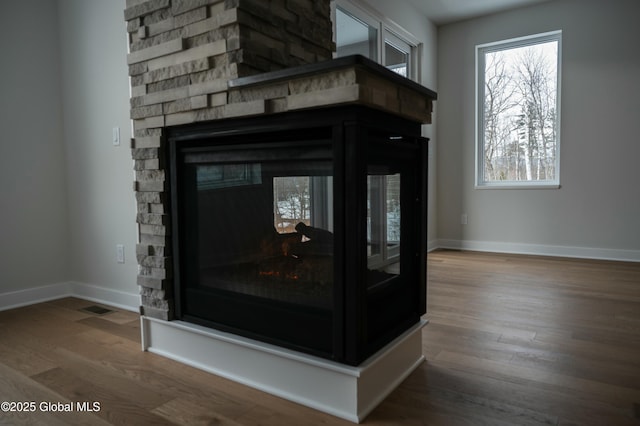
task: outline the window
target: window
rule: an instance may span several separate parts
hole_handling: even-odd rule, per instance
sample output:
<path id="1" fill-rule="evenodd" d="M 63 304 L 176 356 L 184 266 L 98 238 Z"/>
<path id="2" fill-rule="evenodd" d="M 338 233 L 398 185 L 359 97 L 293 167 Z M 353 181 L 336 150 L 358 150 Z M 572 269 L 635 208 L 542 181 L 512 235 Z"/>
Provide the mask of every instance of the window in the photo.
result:
<path id="1" fill-rule="evenodd" d="M 336 45 L 338 57 L 357 54 L 362 55 L 375 61 L 378 61 L 378 25 L 376 21 L 365 16 L 357 17 L 341 7 L 336 7 Z"/>
<path id="2" fill-rule="evenodd" d="M 477 123 L 476 146 L 477 158 L 476 187 L 494 188 L 517 187 L 559 187 L 560 105 L 560 79 L 561 31 L 476 46 L 477 98 Z"/>
<path id="3" fill-rule="evenodd" d="M 384 55 L 384 65 L 393 71 L 405 77 L 411 78 L 412 76 L 411 70 L 412 70 L 411 64 L 412 54 L 411 56 L 412 47 L 410 44 L 388 31 L 385 32 Z"/>
<path id="4" fill-rule="evenodd" d="M 335 5 L 335 26 L 337 57 L 359 54 L 382 64 L 397 73 L 408 78 L 416 80 L 418 75 L 415 57 L 418 44 L 408 33 L 401 28 L 389 22 L 385 22 L 383 18 L 376 17 L 376 13 L 372 11 L 366 12 L 363 5 L 357 6 L 353 1 L 341 0 Z"/>

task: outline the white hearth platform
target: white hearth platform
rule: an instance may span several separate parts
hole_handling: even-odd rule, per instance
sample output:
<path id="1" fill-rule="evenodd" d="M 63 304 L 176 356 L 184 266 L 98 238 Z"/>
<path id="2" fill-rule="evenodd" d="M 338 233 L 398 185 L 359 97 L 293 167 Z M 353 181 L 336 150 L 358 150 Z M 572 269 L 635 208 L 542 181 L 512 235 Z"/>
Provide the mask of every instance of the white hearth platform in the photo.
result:
<path id="1" fill-rule="evenodd" d="M 186 364 L 332 415 L 357 423 L 361 421 L 414 370 L 425 360 L 422 351 L 422 329 L 428 322 L 423 320 L 408 330 L 363 363 L 355 367 L 346 365 L 235 335 L 181 321 L 167 321 L 141 316 L 142 349 Z"/>

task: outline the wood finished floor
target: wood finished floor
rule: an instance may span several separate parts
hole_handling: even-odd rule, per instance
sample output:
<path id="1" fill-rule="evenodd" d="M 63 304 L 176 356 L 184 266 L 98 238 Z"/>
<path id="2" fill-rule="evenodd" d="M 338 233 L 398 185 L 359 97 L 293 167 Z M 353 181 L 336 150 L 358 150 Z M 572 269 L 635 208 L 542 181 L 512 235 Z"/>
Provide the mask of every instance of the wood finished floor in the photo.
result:
<path id="1" fill-rule="evenodd" d="M 423 350 L 427 360 L 363 422 L 370 425 L 640 425 L 640 264 L 558 259 L 448 251 L 440 251 L 429 254 L 428 324 L 423 330 Z M 100 315 L 82 310 L 96 303 L 71 298 L 0 312 L 0 401 L 32 401 L 39 402 L 99 401 L 101 411 L 93 413 L 0 413 L 0 424 L 66 425 L 71 424 L 102 425 L 346 425 L 350 423 L 140 350 L 138 315 L 120 310 Z"/>

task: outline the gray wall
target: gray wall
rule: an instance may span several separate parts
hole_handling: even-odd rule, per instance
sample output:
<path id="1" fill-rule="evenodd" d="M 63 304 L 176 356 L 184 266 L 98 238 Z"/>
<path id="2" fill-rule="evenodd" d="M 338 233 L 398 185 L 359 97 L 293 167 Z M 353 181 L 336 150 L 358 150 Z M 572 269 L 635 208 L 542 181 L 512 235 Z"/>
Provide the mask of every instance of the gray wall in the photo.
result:
<path id="1" fill-rule="evenodd" d="M 0 148 L 0 294 L 32 287 L 59 283 L 67 279 L 69 270 L 68 215 L 62 121 L 62 101 L 60 87 L 60 67 L 56 2 L 48 0 L 29 0 L 17 2 L 0 1 L 0 126 L 2 132 Z"/>
<path id="2" fill-rule="evenodd" d="M 137 295 L 135 246 L 137 235 L 135 195 L 133 189 L 134 174 L 130 148 L 131 128 L 129 117 L 129 84 L 126 60 L 128 42 L 124 17 L 125 0 L 59 0 L 59 12 L 62 53 L 62 76 L 67 182 L 69 201 L 70 281 Z M 125 244 L 125 264 L 116 264 L 116 244 Z M 121 146 L 112 146 L 112 127 L 120 127 Z"/>
<path id="3" fill-rule="evenodd" d="M 440 27 L 438 49 L 438 173 L 437 180 L 438 238 L 441 246 L 588 257 L 640 260 L 640 139 L 637 125 L 640 108 L 640 29 L 636 22 L 640 12 L 640 3 L 636 0 L 557 0 L 532 7 Z M 560 189 L 530 190 L 479 190 L 474 188 L 475 122 L 475 45 L 559 29 L 563 31 Z M 468 225 L 460 225 L 461 213 L 468 213 Z"/>
<path id="4" fill-rule="evenodd" d="M 69 293 L 136 308 L 137 300 L 135 245 L 136 241 L 135 200 L 132 188 L 133 168 L 129 146 L 130 133 L 128 80 L 126 62 L 127 40 L 123 15 L 125 1 L 81 0 L 25 0 L 0 2 L 0 49 L 2 53 L 0 73 L 0 123 L 4 132 L 0 149 L 0 197 L 2 209 L 0 224 L 0 309 Z M 118 243 L 125 244 L 126 263 L 117 264 L 115 248 Z M 115 125 L 121 128 L 122 146 L 112 146 L 112 129 Z"/>

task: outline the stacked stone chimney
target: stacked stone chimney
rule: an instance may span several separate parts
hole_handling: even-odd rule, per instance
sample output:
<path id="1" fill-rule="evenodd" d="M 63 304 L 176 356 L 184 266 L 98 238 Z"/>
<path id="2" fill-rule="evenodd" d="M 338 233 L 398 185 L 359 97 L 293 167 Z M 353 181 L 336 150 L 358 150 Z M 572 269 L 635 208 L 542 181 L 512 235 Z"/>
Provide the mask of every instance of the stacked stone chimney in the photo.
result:
<path id="1" fill-rule="evenodd" d="M 263 95 L 255 96 L 251 90 L 236 94 L 230 92 L 228 82 L 234 79 L 330 59 L 334 50 L 329 0 L 127 0 L 124 14 L 129 35 L 130 51 L 127 58 L 131 83 L 131 115 L 135 132 L 131 147 L 136 175 L 134 186 L 137 202 L 137 222 L 139 226 L 139 243 L 136 250 L 139 267 L 137 282 L 141 290 L 142 302 L 141 313 L 147 316 L 168 320 L 173 318 L 173 297 L 170 223 L 163 140 L 163 129 L 168 126 L 265 113 L 270 107 Z M 277 107 L 277 98 L 270 106 Z"/>

